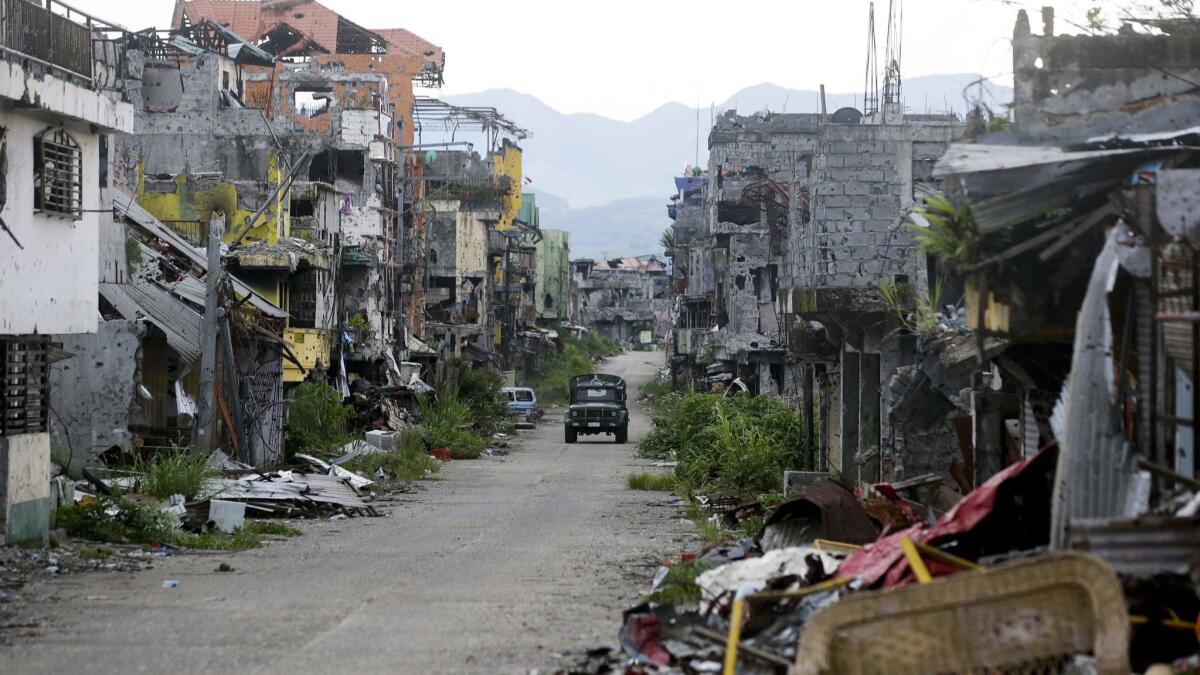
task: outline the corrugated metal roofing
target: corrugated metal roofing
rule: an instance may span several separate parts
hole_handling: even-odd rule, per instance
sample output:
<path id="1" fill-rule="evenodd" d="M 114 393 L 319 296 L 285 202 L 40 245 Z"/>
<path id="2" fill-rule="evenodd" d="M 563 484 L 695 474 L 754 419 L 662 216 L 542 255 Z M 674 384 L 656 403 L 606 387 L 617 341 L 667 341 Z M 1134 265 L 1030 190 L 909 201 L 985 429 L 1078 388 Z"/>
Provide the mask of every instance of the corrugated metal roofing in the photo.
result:
<path id="1" fill-rule="evenodd" d="M 1015 169 L 1047 164 L 1056 164 L 1090 160 L 1102 157 L 1140 152 L 1141 149 L 1116 149 L 1069 152 L 1057 147 L 1033 146 L 1012 146 L 957 143 L 950 146 L 936 165 L 934 175 L 939 177 L 950 175 Z"/>
<path id="2" fill-rule="evenodd" d="M 113 190 L 113 210 L 133 221 L 156 237 L 168 243 L 178 253 L 186 257 L 196 266 L 207 272 L 207 260 L 206 256 L 140 206 L 133 198 L 118 190 Z M 288 318 L 288 313 L 261 296 L 244 283 L 232 275 L 227 275 L 239 299 L 250 296 L 249 303 L 266 316 L 279 319 Z M 204 295 L 201 291 L 198 297 L 194 293 L 196 286 L 203 289 L 204 284 L 199 279 L 185 277 L 185 281 L 177 282 L 173 290 L 178 295 L 198 304 L 204 305 Z"/>
<path id="3" fill-rule="evenodd" d="M 136 282 L 128 284 L 99 283 L 99 293 L 128 321 L 143 318 L 162 330 L 170 347 L 176 351 L 184 362 L 190 363 L 200 359 L 203 328 L 201 314 L 159 287 L 146 282 Z"/>

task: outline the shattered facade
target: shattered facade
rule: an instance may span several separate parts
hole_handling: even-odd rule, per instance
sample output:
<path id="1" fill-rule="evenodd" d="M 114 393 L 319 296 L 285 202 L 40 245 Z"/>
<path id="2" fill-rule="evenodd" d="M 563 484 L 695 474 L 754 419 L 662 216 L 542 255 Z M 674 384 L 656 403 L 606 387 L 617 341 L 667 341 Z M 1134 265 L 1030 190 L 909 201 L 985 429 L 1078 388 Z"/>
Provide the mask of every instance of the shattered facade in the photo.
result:
<path id="1" fill-rule="evenodd" d="M 813 431 L 823 449 L 804 469 L 826 468 L 870 483 L 917 468 L 899 469 L 894 456 L 907 442 L 902 429 L 894 428 L 887 412 L 893 403 L 886 387 L 897 370 L 918 360 L 915 339 L 897 334 L 898 325 L 880 286 L 910 294 L 925 293 L 930 281 L 927 262 L 906 219 L 916 196 L 933 186 L 933 163 L 965 127 L 953 116 L 906 116 L 897 110 L 867 118 L 848 108 L 830 116 L 799 114 L 721 115 L 710 133 L 708 171 L 678 178 L 669 212 L 673 217 L 676 304 L 672 364 L 676 378 L 700 386 L 721 386 L 738 379 L 752 394 L 777 394 L 806 409 L 807 420 L 821 420 L 822 429 Z M 939 442 L 952 435 L 940 430 L 932 434 Z M 928 447 L 928 438 L 912 444 Z"/>
<path id="2" fill-rule="evenodd" d="M 631 257 L 599 261 L 584 259 L 571 261 L 572 285 L 578 295 L 578 321 L 604 336 L 625 344 L 648 344 L 662 342 L 668 337 L 670 329 L 671 294 L 671 278 L 667 265 L 653 256 Z"/>
<path id="3" fill-rule="evenodd" d="M 45 539 L 52 507 L 50 490 L 52 374 L 63 362 L 50 340 L 87 340 L 98 331 L 96 303 L 99 282 L 123 271 L 100 266 L 102 252 L 123 244 L 104 212 L 110 186 L 109 155 L 113 136 L 133 129 L 133 107 L 110 88 L 123 61 L 119 30 L 86 15 L 73 20 L 53 15 L 48 8 L 28 4 L 23 10 L 30 25 L 0 34 L 0 361 L 0 528 L 6 543 Z M 50 25 L 54 26 L 58 49 L 51 49 Z"/>

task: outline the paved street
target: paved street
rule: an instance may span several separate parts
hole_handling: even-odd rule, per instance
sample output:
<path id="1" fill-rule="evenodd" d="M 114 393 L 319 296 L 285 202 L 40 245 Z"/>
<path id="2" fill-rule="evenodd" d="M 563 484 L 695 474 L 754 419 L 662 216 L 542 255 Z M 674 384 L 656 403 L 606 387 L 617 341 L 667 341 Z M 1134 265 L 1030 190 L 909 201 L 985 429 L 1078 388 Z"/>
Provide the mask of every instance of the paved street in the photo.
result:
<path id="1" fill-rule="evenodd" d="M 138 574 L 94 573 L 63 577 L 31 589 L 57 599 L 33 607 L 29 614 L 46 622 L 45 634 L 0 647 L 0 671 L 7 673 L 126 672 L 201 673 L 521 673 L 558 664 L 556 653 L 615 642 L 621 611 L 638 600 L 658 559 L 696 546 L 695 529 L 661 493 L 631 492 L 623 485 L 627 474 L 648 463 L 633 458 L 634 440 L 645 434 L 650 422 L 639 405 L 634 413 L 629 446 L 612 445 L 610 436 L 587 437 L 576 445 L 566 446 L 556 410 L 534 431 L 522 431 L 522 443 L 510 456 L 449 463 L 437 481 L 422 482 L 423 491 L 402 495 L 391 507 L 391 517 L 303 523 L 304 537 L 274 541 L 263 549 L 234 554 L 179 555 Z M 661 363 L 661 354 L 631 353 L 612 360 L 603 369 L 625 376 L 631 383 L 630 399 Z M 214 571 L 221 561 L 235 566 L 233 574 Z M 163 589 L 166 579 L 180 580 L 178 589 Z"/>

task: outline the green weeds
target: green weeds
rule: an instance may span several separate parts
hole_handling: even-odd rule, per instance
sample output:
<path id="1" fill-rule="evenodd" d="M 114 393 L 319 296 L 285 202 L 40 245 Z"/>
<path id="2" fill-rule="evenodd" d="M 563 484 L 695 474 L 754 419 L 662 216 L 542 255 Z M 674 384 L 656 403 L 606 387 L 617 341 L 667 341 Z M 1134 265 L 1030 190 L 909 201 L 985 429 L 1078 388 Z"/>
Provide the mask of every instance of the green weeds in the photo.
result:
<path id="1" fill-rule="evenodd" d="M 630 474 L 627 478 L 627 487 L 632 490 L 655 491 L 673 491 L 676 486 L 676 480 L 674 476 L 670 475 L 663 475 L 646 473 L 645 472 Z"/>
<path id="2" fill-rule="evenodd" d="M 132 501 L 128 499 L 102 496 L 61 508 L 57 511 L 57 522 L 72 537 L 111 543 L 166 544 L 188 549 L 235 551 L 257 548 L 262 545 L 261 535 L 299 536 L 302 532 L 285 524 L 274 522 L 252 521 L 232 535 L 216 532 L 197 534 L 177 530 L 175 516 L 162 511 L 157 504 Z M 112 555 L 110 551 L 99 547 L 85 552 L 85 557 L 99 559 Z"/>
<path id="3" fill-rule="evenodd" d="M 708 563 L 698 560 L 676 564 L 669 568 L 666 578 L 660 588 L 648 598 L 651 602 L 675 605 L 691 603 L 699 601 L 702 593 L 696 582 L 697 577 L 709 568 Z"/>
<path id="4" fill-rule="evenodd" d="M 272 536 L 295 537 L 302 536 L 303 532 L 298 529 L 284 523 L 276 521 L 248 521 L 244 529 L 256 535 L 267 535 Z"/>
<path id="5" fill-rule="evenodd" d="M 141 491 L 164 500 L 175 494 L 182 494 L 188 499 L 192 499 L 202 494 L 207 480 L 217 474 L 208 465 L 208 456 L 203 454 L 188 454 L 181 450 L 159 453 L 148 460 L 138 459 L 134 464 L 134 470 L 141 475 Z"/>
<path id="6" fill-rule="evenodd" d="M 813 451 L 804 445 L 804 419 L 773 396 L 748 397 L 693 393 L 689 394 L 671 394 L 664 398 L 654 420 L 654 429 L 639 443 L 639 455 L 646 458 L 673 459 L 678 462 L 675 475 L 679 485 L 684 491 L 734 492 L 743 498 L 777 490 L 784 471 L 801 466 L 806 454 Z"/>
<path id="7" fill-rule="evenodd" d="M 430 473 L 436 473 L 440 467 L 440 463 L 427 453 L 422 429 L 418 427 L 405 430 L 398 435 L 396 448 L 390 451 L 361 455 L 345 465 L 346 469 L 358 472 L 372 478 L 379 469 L 393 475 L 395 481 L 412 481 L 427 478 Z"/>

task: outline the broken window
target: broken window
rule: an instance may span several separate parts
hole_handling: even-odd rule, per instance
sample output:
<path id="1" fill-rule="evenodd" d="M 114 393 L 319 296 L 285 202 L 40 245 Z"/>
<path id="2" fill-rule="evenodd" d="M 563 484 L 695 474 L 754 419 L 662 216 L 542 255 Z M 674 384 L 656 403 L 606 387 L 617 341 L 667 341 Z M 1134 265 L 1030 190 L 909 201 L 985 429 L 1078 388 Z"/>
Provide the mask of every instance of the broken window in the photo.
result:
<path id="1" fill-rule="evenodd" d="M 307 118 L 315 118 L 329 112 L 334 100 L 334 94 L 332 90 L 327 88 L 315 89 L 298 89 L 293 92 L 293 101 L 295 111 Z"/>
<path id="2" fill-rule="evenodd" d="M 34 171 L 34 210 L 70 216 L 73 220 L 80 218 L 82 213 L 81 185 L 82 175 L 82 150 L 72 136 L 62 129 L 48 129 L 35 137 L 33 147 Z"/>
<path id="3" fill-rule="evenodd" d="M 49 382 L 48 375 L 48 364 L 49 340 L 44 337 L 17 338 L 12 337 L 0 338 L 0 407 L 0 437 L 21 434 L 42 433 L 48 431 Z"/>
<path id="4" fill-rule="evenodd" d="M 309 199 L 293 198 L 290 203 L 290 213 L 292 217 L 307 217 L 315 215 L 315 208 L 313 200 Z"/>
<path id="5" fill-rule="evenodd" d="M 544 306 L 547 308 L 554 308 L 554 298 L 550 293 L 546 293 L 544 299 Z"/>
<path id="6" fill-rule="evenodd" d="M 357 150 L 338 150 L 335 155 L 335 185 L 343 190 L 360 189 L 364 183 L 365 169 L 365 155 L 363 151 Z"/>
<path id="7" fill-rule="evenodd" d="M 100 134 L 98 139 L 99 151 L 98 187 L 104 189 L 108 187 L 109 170 L 108 161 L 108 134 Z"/>

